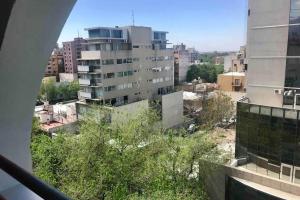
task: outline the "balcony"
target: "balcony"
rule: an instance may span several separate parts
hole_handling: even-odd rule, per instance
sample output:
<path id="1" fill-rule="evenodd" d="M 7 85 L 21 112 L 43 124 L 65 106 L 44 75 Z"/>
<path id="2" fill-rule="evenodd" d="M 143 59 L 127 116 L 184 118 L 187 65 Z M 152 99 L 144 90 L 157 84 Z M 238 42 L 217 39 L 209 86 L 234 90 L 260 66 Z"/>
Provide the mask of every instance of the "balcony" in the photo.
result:
<path id="1" fill-rule="evenodd" d="M 84 85 L 89 86 L 91 84 L 91 80 L 89 79 L 79 79 L 79 83 L 80 85 Z"/>
<path id="2" fill-rule="evenodd" d="M 102 81 L 102 79 L 100 78 L 95 78 L 91 80 L 91 86 L 94 87 L 99 87 L 103 86 Z"/>
<path id="3" fill-rule="evenodd" d="M 90 72 L 90 67 L 87 65 L 78 65 L 78 72 Z"/>
<path id="4" fill-rule="evenodd" d="M 242 87 L 242 82 L 237 82 L 239 83 L 232 83 L 232 86 L 235 87 Z"/>
<path id="5" fill-rule="evenodd" d="M 6 158 L 0 154 L 0 169 L 2 170 L 20 183 L 20 184 L 14 187 L 4 191 L 0 195 L 0 199 L 5 199 L 3 200 L 10 199 L 19 200 L 28 199 L 34 200 L 49 199 L 66 200 L 70 199 L 54 188 L 48 185 L 20 167 Z"/>
<path id="6" fill-rule="evenodd" d="M 87 60 L 91 60 L 100 59 L 101 57 L 101 52 L 99 51 L 81 51 L 82 60 L 83 59 Z"/>
<path id="7" fill-rule="evenodd" d="M 92 92 L 88 92 L 80 91 L 78 93 L 79 99 L 83 99 L 81 98 L 86 99 L 92 99 Z"/>

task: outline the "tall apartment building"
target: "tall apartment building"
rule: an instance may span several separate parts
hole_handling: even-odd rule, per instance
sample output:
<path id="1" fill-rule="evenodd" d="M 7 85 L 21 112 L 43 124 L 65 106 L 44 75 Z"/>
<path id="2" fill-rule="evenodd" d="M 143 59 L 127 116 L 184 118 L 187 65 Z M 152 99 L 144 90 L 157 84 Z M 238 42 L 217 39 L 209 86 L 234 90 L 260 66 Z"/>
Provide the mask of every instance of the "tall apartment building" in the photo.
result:
<path id="1" fill-rule="evenodd" d="M 149 27 L 128 26 L 124 27 L 117 27 L 113 28 L 105 27 L 89 28 L 87 29 L 89 37 L 86 44 L 86 50 L 81 52 L 82 57 L 79 61 L 78 70 L 79 78 L 79 82 L 81 89 L 79 93 L 79 99 L 100 103 L 109 104 L 117 106 L 138 101 L 144 99 L 158 99 L 162 95 L 170 93 L 173 90 L 174 84 L 173 70 L 174 66 L 173 49 L 167 49 L 167 32 L 161 31 L 154 31 Z"/>
<path id="2" fill-rule="evenodd" d="M 45 76 L 57 76 L 58 78 L 59 73 L 63 72 L 64 68 L 64 61 L 62 49 L 61 49 L 57 46 L 53 51 L 48 61 L 48 63 L 45 70 Z"/>
<path id="3" fill-rule="evenodd" d="M 73 39 L 75 40 L 67 42 L 63 42 L 63 47 L 64 65 L 64 69 L 65 73 L 77 73 L 77 64 L 78 66 L 77 60 L 81 58 L 81 51 L 83 50 L 84 44 L 87 41 L 82 38 L 78 37 Z"/>
<path id="4" fill-rule="evenodd" d="M 175 45 L 173 46 L 174 52 L 174 81 L 175 85 L 179 85 L 178 84 L 186 81 L 186 78 L 187 72 L 189 68 L 192 64 L 192 53 L 189 52 L 184 44 L 179 44 L 181 45 Z"/>
<path id="5" fill-rule="evenodd" d="M 285 190 L 282 185 L 289 183 L 286 187 L 289 188 L 288 193 L 295 195 L 300 189 L 299 185 L 300 183 L 300 126 L 299 100 L 300 92 L 300 54 L 300 0 L 249 0 L 248 20 L 247 53 L 248 68 L 247 73 L 247 94 L 245 98 L 239 102 L 237 106 L 236 149 L 236 158 L 240 160 L 243 166 L 247 169 L 272 178 L 263 183 L 282 191 Z"/>

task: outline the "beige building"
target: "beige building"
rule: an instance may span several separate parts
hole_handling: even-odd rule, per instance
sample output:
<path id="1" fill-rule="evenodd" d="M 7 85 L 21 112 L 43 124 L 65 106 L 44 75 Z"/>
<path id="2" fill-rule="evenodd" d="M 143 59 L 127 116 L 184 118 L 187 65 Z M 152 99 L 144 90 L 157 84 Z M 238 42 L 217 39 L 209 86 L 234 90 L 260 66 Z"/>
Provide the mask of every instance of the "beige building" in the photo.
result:
<path id="1" fill-rule="evenodd" d="M 48 61 L 48 63 L 45 70 L 45 76 L 58 76 L 60 72 L 63 72 L 64 64 L 64 60 L 62 50 L 57 47 L 53 50 L 53 51 Z"/>
<path id="2" fill-rule="evenodd" d="M 241 72 L 229 72 L 227 73 L 218 75 L 218 78 L 217 83 L 219 87 L 220 90 L 225 91 L 245 92 L 245 86 L 246 78 L 245 73 Z"/>

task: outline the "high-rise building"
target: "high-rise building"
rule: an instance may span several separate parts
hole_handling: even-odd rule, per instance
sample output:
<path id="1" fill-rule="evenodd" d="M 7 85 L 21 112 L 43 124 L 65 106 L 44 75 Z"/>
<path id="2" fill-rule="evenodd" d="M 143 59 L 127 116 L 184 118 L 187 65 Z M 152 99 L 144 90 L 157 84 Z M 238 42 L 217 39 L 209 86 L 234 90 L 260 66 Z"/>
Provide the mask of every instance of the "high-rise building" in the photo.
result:
<path id="1" fill-rule="evenodd" d="M 61 49 L 57 46 L 53 51 L 48 61 L 48 63 L 45 70 L 45 76 L 58 76 L 59 73 L 63 72 L 64 68 L 64 62 L 62 49 Z"/>
<path id="2" fill-rule="evenodd" d="M 144 99 L 156 99 L 165 94 L 171 93 L 174 86 L 174 79 L 173 74 L 174 64 L 173 49 L 167 49 L 167 32 L 163 31 L 153 31 L 150 27 L 129 26 L 125 27 L 119 27 L 111 28 L 105 27 L 89 28 L 87 29 L 89 37 L 86 44 L 86 50 L 81 52 L 81 58 L 78 66 L 79 82 L 81 89 L 79 93 L 79 98 L 96 103 L 110 104 L 116 106 L 134 102 Z"/>
<path id="3" fill-rule="evenodd" d="M 292 183 L 290 187 L 292 188 L 294 184 L 300 184 L 300 115 L 299 111 L 300 99 L 300 14 L 300 0 L 249 0 L 248 21 L 247 62 L 248 60 L 247 81 L 247 93 L 246 97 L 237 104 L 237 113 L 236 158 L 244 161 L 242 165 L 248 169 L 272 178 Z"/>
<path id="4" fill-rule="evenodd" d="M 75 40 L 67 42 L 63 42 L 63 47 L 64 65 L 64 69 L 65 73 L 77 73 L 77 64 L 78 66 L 77 60 L 81 58 L 81 51 L 85 49 L 83 49 L 84 43 L 87 41 L 82 38 L 78 37 L 73 39 Z"/>

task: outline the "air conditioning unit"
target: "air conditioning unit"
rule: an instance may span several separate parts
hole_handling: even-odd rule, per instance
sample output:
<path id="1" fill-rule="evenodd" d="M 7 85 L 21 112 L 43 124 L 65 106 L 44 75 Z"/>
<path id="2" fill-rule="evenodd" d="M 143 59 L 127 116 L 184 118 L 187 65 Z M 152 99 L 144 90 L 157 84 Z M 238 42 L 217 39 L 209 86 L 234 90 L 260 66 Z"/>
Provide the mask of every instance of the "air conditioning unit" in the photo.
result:
<path id="1" fill-rule="evenodd" d="M 282 89 L 275 89 L 274 92 L 275 95 L 281 95 L 282 93 Z"/>

